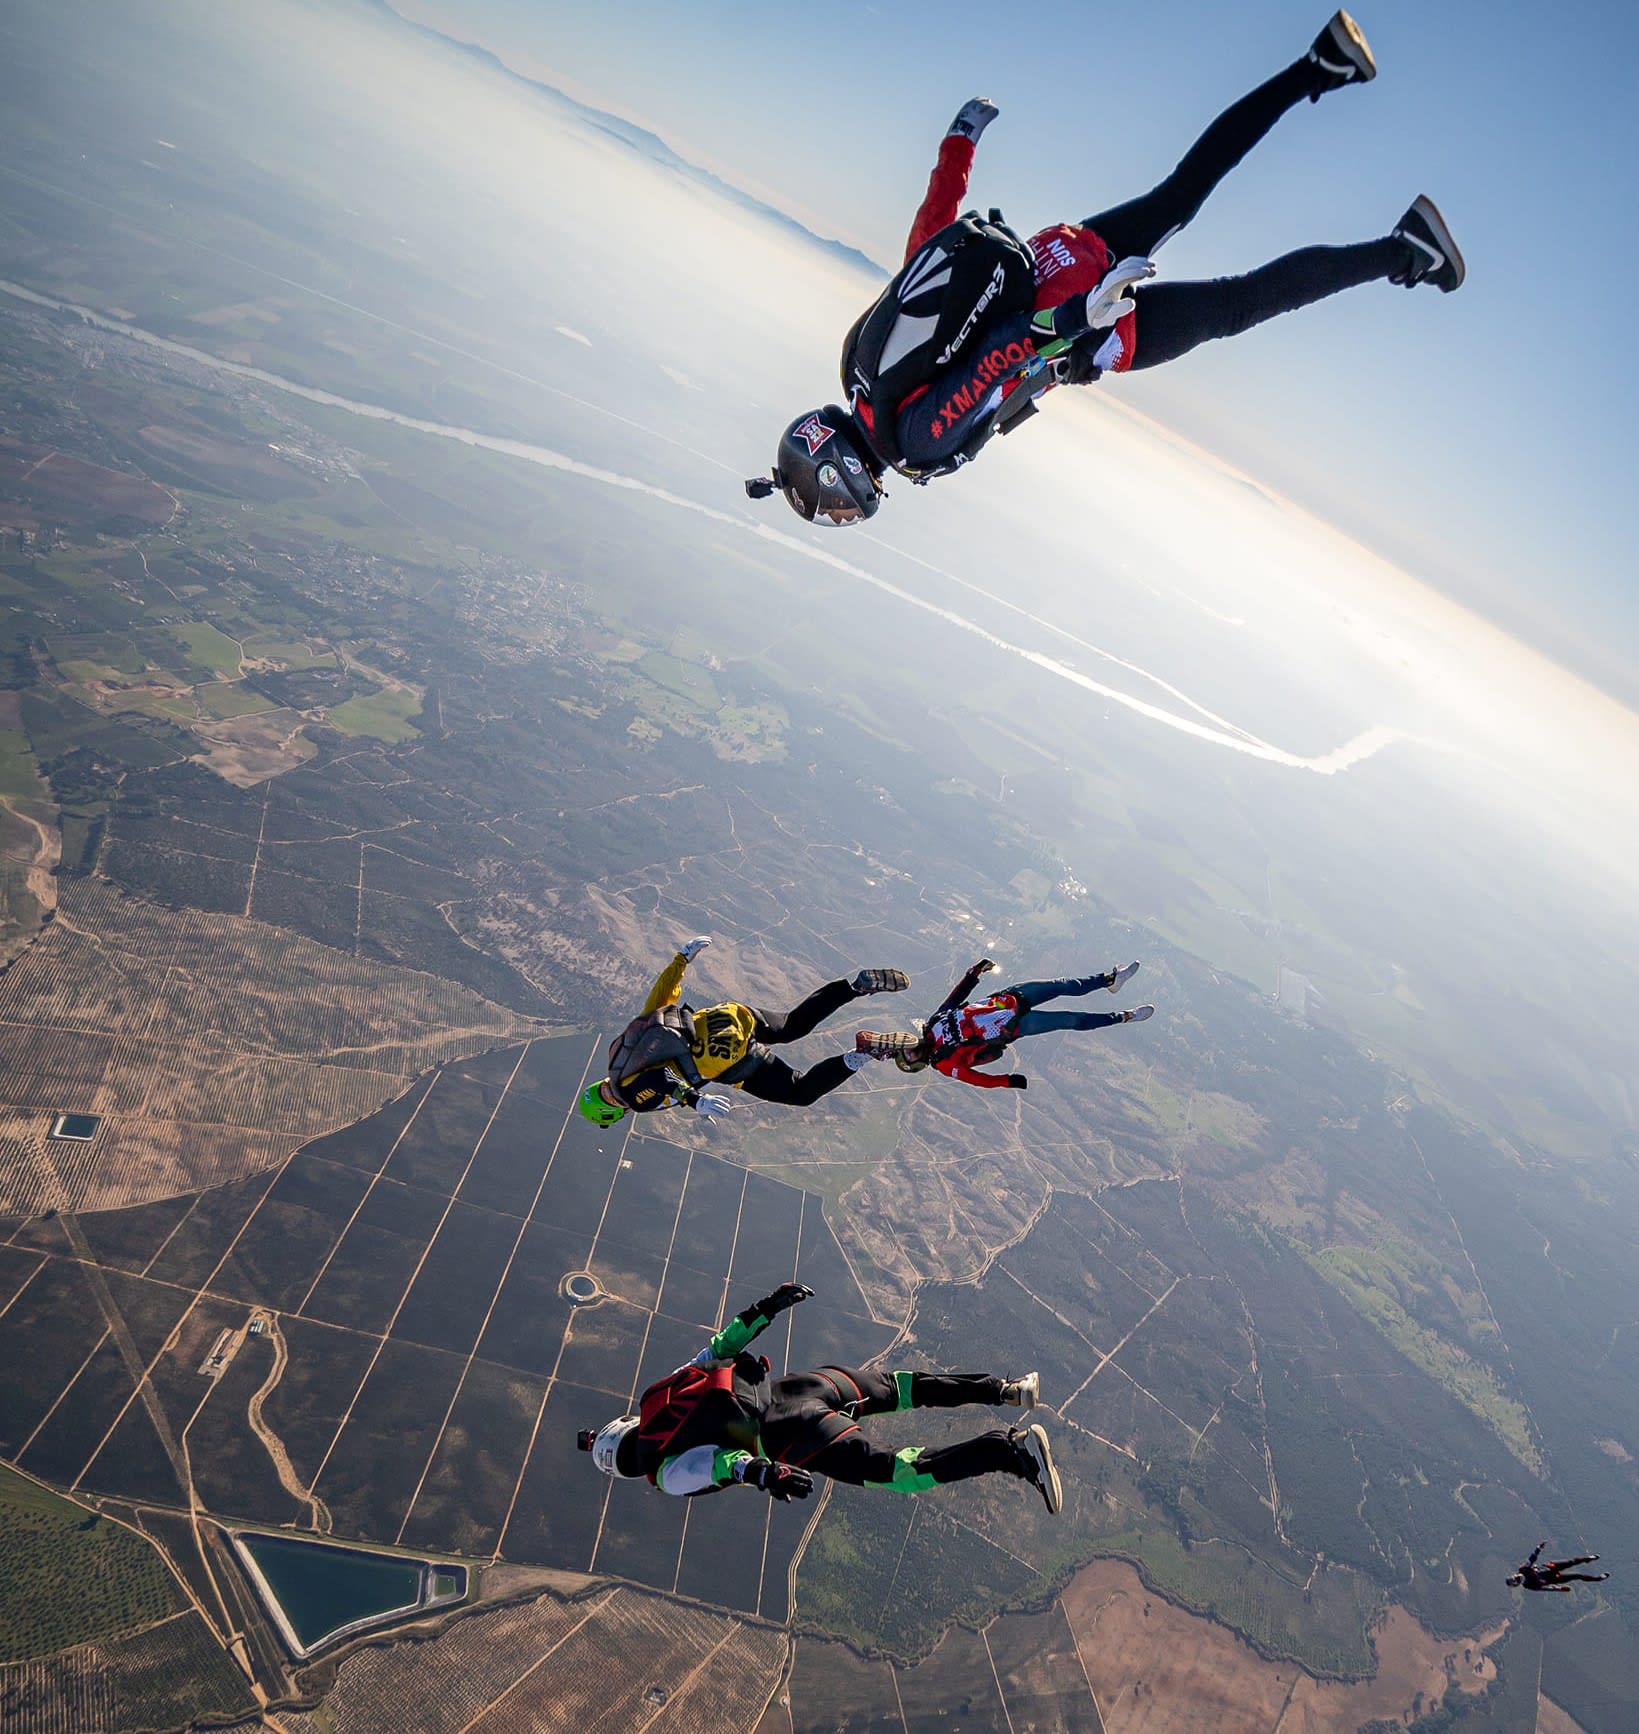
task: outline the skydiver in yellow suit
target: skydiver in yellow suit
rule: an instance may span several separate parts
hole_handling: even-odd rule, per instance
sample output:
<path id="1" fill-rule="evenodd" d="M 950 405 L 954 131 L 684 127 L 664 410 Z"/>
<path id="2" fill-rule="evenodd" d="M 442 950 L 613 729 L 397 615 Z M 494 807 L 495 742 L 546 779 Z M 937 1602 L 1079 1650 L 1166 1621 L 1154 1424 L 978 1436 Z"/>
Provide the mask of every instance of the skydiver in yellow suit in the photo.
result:
<path id="1" fill-rule="evenodd" d="M 699 935 L 679 950 L 654 983 L 641 1013 L 610 1046 L 609 1075 L 581 1093 L 579 1111 L 598 1126 L 612 1126 L 629 1111 L 644 1113 L 685 1106 L 713 1119 L 728 1113 L 732 1098 L 706 1084 L 738 1088 L 762 1100 L 798 1106 L 811 1106 L 874 1056 L 853 1050 L 837 1054 L 802 1072 L 766 1050 L 801 1039 L 854 999 L 878 993 L 905 991 L 910 978 L 898 969 L 863 969 L 850 979 L 830 981 L 783 1015 L 730 1000 L 698 1010 L 680 1002 L 687 966 L 711 941 Z"/>

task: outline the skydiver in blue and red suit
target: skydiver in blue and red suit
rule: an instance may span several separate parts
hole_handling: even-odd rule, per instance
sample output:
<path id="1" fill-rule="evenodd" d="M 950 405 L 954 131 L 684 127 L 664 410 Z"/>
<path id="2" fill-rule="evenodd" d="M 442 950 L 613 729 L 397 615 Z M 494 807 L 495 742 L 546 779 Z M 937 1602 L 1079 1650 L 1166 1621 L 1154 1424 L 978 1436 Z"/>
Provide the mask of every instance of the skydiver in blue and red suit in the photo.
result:
<path id="1" fill-rule="evenodd" d="M 1156 1009 L 1148 1003 L 1116 1012 L 1039 1009 L 1050 1001 L 1066 998 L 1083 998 L 1095 992 L 1119 993 L 1140 967 L 1137 961 L 1084 977 L 1043 979 L 1016 983 L 976 1003 L 969 1000 L 983 976 L 997 968 L 993 961 L 984 957 L 971 966 L 925 1024 L 919 1037 L 861 1031 L 856 1034 L 856 1051 L 878 1058 L 893 1058 L 902 1070 L 914 1072 L 929 1066 L 958 1081 L 982 1088 L 1028 1088 L 1026 1074 L 983 1071 L 1019 1039 L 1060 1031 L 1088 1031 L 1150 1019 Z"/>

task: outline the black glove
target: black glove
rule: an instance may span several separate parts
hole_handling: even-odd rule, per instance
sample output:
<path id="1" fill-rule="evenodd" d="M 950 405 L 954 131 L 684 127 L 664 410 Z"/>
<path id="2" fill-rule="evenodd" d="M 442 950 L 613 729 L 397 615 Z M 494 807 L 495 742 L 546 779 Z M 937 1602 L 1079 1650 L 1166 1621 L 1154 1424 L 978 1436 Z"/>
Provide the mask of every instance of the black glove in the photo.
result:
<path id="1" fill-rule="evenodd" d="M 784 1311 L 813 1296 L 815 1291 L 806 1285 L 795 1282 L 786 1282 L 767 1296 L 755 1303 L 751 1311 L 770 1321 Z"/>
<path id="2" fill-rule="evenodd" d="M 1028 1088 L 1028 1077 L 1023 1074 L 1010 1074 L 1008 1080 L 1009 1087 L 1014 1089 L 1023 1090 Z"/>
<path id="3" fill-rule="evenodd" d="M 813 1487 L 813 1478 L 807 1471 L 764 1459 L 755 1459 L 747 1468 L 743 1476 L 744 1481 L 765 1491 L 773 1498 L 782 1502 L 810 1497 Z"/>
<path id="4" fill-rule="evenodd" d="M 1095 331 L 1077 340 L 1052 363 L 1055 383 L 1067 385 L 1083 385 L 1097 382 L 1103 372 L 1094 359 L 1107 334 Z"/>

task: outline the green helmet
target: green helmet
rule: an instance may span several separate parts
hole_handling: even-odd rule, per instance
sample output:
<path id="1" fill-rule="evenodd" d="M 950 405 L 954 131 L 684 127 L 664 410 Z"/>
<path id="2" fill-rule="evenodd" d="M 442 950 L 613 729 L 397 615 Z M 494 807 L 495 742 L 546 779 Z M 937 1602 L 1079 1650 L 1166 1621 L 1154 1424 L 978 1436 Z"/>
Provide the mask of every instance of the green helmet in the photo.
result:
<path id="1" fill-rule="evenodd" d="M 623 1118 L 627 1111 L 625 1107 L 609 1101 L 602 1093 L 603 1085 L 608 1080 L 600 1080 L 582 1092 L 577 1105 L 580 1113 L 590 1121 L 601 1127 L 610 1127 Z"/>

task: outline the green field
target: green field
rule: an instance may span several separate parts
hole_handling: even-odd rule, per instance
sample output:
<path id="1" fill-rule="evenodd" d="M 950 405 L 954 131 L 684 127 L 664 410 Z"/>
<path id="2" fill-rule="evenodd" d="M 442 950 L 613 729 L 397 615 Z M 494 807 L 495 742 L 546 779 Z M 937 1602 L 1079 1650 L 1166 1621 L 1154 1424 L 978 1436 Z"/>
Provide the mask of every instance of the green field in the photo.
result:
<path id="1" fill-rule="evenodd" d="M 223 720 L 278 708 L 271 699 L 240 683 L 210 682 L 198 689 L 196 696 L 201 710 L 205 715 Z"/>
<path id="2" fill-rule="evenodd" d="M 222 679 L 236 679 L 240 672 L 240 647 L 234 640 L 208 623 L 192 622 L 178 625 L 173 630 L 197 665 Z"/>
<path id="3" fill-rule="evenodd" d="M 388 689 L 378 692 L 349 699 L 328 713 L 331 724 L 343 733 L 354 736 L 367 736 L 392 744 L 412 739 L 420 732 L 410 720 L 420 714 L 422 701 L 415 692 L 404 689 Z"/>
<path id="4" fill-rule="evenodd" d="M 316 651 L 307 643 L 272 640 L 246 640 L 245 653 L 248 658 L 263 659 L 284 668 L 296 670 L 319 667 L 335 667 L 336 659 L 334 653 L 328 650 Z"/>
<path id="5" fill-rule="evenodd" d="M 0 795 L 33 799 L 47 799 L 48 793 L 38 776 L 36 761 L 27 736 L 20 730 L 0 728 Z"/>
<path id="6" fill-rule="evenodd" d="M 1314 1256 L 1310 1261 L 1396 1348 L 1492 1428 L 1513 1456 L 1534 1473 L 1542 1473 L 1542 1461 L 1525 1408 L 1504 1390 L 1495 1372 L 1431 1329 L 1418 1323 L 1392 1295 L 1380 1258 L 1359 1248 L 1332 1248 Z"/>
<path id="7" fill-rule="evenodd" d="M 186 1602 L 153 1547 L 130 1531 L 49 1492 L 0 1465 L 0 1663 L 49 1655 L 75 1644 L 128 1635 L 180 1611 Z"/>

